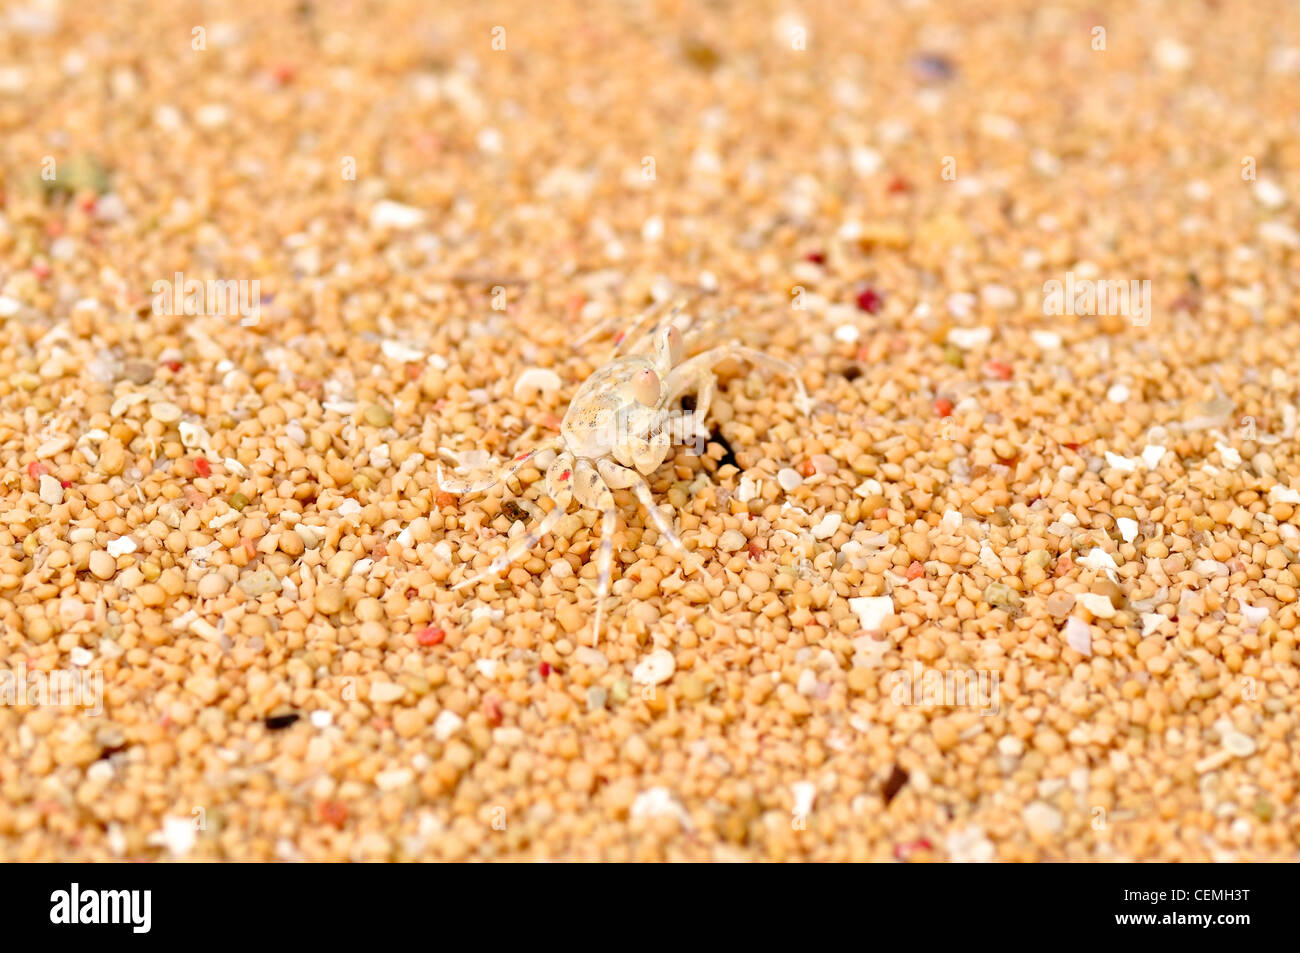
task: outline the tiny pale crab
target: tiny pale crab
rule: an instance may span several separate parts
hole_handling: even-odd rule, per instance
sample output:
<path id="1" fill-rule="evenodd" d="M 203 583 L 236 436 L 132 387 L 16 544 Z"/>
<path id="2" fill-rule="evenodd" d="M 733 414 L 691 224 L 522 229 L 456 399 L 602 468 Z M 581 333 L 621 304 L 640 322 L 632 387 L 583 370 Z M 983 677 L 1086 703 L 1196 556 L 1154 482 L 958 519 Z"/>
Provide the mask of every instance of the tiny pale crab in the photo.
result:
<path id="1" fill-rule="evenodd" d="M 682 333 L 672 320 L 676 312 L 663 325 L 651 329 L 652 354 L 620 353 L 634 338 L 623 337 L 610 360 L 596 370 L 582 383 L 570 402 L 557 436 L 518 456 L 487 479 L 475 482 L 448 477 L 439 463 L 437 480 L 444 491 L 458 495 L 483 493 L 512 476 L 542 452 L 553 449 L 558 451 L 544 474 L 545 490 L 555 505 L 533 529 L 520 536 L 484 570 L 453 585 L 453 591 L 473 586 L 504 571 L 517 559 L 529 552 L 566 514 L 572 500 L 600 512 L 602 518 L 592 644 L 599 642 L 604 600 L 608 594 L 617 511 L 613 490 L 632 489 L 660 534 L 684 558 L 686 549 L 655 503 L 646 476 L 656 472 L 671 451 L 670 428 L 665 427 L 679 399 L 694 390 L 696 401 L 681 432 L 700 434 L 717 386 L 713 368 L 730 357 L 772 369 L 791 378 L 799 391 L 795 404 L 806 411 L 812 404 L 794 365 L 738 343 L 719 345 L 687 358 Z"/>

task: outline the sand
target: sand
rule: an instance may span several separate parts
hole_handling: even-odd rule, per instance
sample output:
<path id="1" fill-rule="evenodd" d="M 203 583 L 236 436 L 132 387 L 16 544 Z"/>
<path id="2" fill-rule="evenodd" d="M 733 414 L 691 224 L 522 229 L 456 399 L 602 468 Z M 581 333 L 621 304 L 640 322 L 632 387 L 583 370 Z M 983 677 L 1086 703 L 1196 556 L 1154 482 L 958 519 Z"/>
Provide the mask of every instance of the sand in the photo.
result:
<path id="1" fill-rule="evenodd" d="M 131 20 L 99 3 L 19 4 L 0 16 L 0 860 L 1296 860 L 1300 459 L 1296 453 L 1297 252 L 1297 9 L 1292 5 L 933 3 L 849 5 L 501 4 L 482 9 L 265 2 L 225 4 L 219 20 L 170 4 Z M 541 460 L 483 495 L 457 497 L 437 483 L 438 461 L 497 466 L 554 436 L 573 394 L 645 307 L 681 300 L 692 328 L 726 313 L 716 333 L 796 364 L 812 403 L 801 407 L 792 382 L 735 359 L 720 364 L 705 453 L 680 445 L 650 478 L 653 499 L 687 553 L 674 552 L 631 490 L 620 490 L 604 631 L 591 645 L 601 514 L 577 504 L 497 581 L 452 591 L 550 512 Z"/>

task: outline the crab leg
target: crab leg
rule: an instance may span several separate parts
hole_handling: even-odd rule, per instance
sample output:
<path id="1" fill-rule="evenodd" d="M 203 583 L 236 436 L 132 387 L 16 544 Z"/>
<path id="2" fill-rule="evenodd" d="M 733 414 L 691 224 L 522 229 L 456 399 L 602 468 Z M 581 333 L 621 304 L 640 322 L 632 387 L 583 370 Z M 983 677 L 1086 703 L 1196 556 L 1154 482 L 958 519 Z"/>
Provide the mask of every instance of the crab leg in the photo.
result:
<path id="1" fill-rule="evenodd" d="M 593 646 L 598 643 L 603 615 L 603 603 L 610 587 L 613 539 L 617 513 L 613 493 L 591 460 L 579 457 L 574 468 L 575 474 L 574 495 L 580 504 L 601 511 L 602 517 L 601 542 L 597 557 L 598 577 L 596 592 L 596 609 L 592 636 Z"/>
<path id="2" fill-rule="evenodd" d="M 658 531 L 680 555 L 685 556 L 686 550 L 680 538 L 668 523 L 666 518 L 658 507 L 651 493 L 649 485 L 645 479 L 639 474 L 635 474 L 636 480 L 632 487 L 642 505 L 654 523 Z"/>
<path id="3" fill-rule="evenodd" d="M 667 405 L 695 387 L 702 392 L 706 391 L 705 379 L 712 376 L 711 372 L 713 367 L 728 358 L 744 359 L 756 365 L 764 366 L 789 377 L 796 385 L 801 401 L 807 401 L 807 393 L 797 368 L 792 364 L 755 349 L 735 344 L 714 347 L 691 358 L 674 368 L 667 380 L 667 395 L 664 402 Z M 709 385 L 705 394 L 711 402 L 713 388 Z M 696 414 L 700 409 L 700 402 L 697 401 Z"/>
<path id="4" fill-rule="evenodd" d="M 684 332 L 685 345 L 688 351 L 704 343 L 708 335 L 714 332 L 738 313 L 738 309 L 733 307 L 720 312 L 714 312 L 701 320 L 688 326 Z"/>
<path id="5" fill-rule="evenodd" d="M 611 574 L 613 537 L 616 526 L 616 511 L 613 506 L 611 493 L 611 500 L 609 508 L 602 511 L 602 537 L 598 557 L 598 578 L 596 596 L 596 609 L 592 633 L 592 646 L 595 647 L 599 641 L 603 612 L 603 603 L 609 592 Z"/>
<path id="6" fill-rule="evenodd" d="M 527 533 L 517 542 L 496 558 L 485 571 L 452 587 L 452 591 L 475 584 L 484 579 L 503 571 L 516 559 L 527 552 L 563 518 L 572 499 L 572 484 L 574 460 L 570 453 L 559 453 L 548 469 L 546 476 L 547 493 L 555 503 L 554 507 L 542 520 L 535 530 Z"/>
<path id="7" fill-rule="evenodd" d="M 517 457 L 508 464 L 498 469 L 492 477 L 478 481 L 464 480 L 453 476 L 447 477 L 440 462 L 437 466 L 437 480 L 439 485 L 445 492 L 461 495 L 485 492 L 504 480 L 512 476 L 540 452 L 544 450 L 557 448 L 560 444 L 557 437 L 544 442 L 532 450 Z"/>
<path id="8" fill-rule="evenodd" d="M 636 331 L 645 321 L 647 317 L 664 307 L 662 301 L 651 305 L 637 316 L 630 327 L 619 337 L 613 349 L 609 361 L 617 356 L 620 348 L 631 343 Z M 621 316 L 616 314 L 598 321 L 588 330 L 573 341 L 572 346 L 576 349 L 599 335 L 608 329 L 617 325 Z"/>
<path id="9" fill-rule="evenodd" d="M 451 587 L 451 592 L 476 585 L 485 579 L 499 575 L 514 561 L 531 550 L 543 536 L 550 532 L 565 514 L 565 508 L 557 504 L 543 519 L 534 530 L 525 533 L 520 539 L 492 561 L 488 568 L 472 577 L 464 580 Z"/>
<path id="10" fill-rule="evenodd" d="M 692 412 L 694 428 L 697 432 L 702 428 L 706 429 L 707 416 L 716 388 L 716 377 L 710 368 L 701 370 L 694 382 L 696 389 L 696 406 Z M 676 401 L 682 394 L 670 394 L 669 401 Z M 683 392 L 690 389 L 689 381 L 686 386 L 682 387 Z"/>
<path id="11" fill-rule="evenodd" d="M 656 505 L 647 482 L 639 473 L 632 469 L 619 466 L 608 459 L 602 459 L 597 464 L 600 474 L 608 486 L 615 489 L 632 488 L 655 525 L 657 530 L 680 554 L 685 555 L 685 547 Z"/>
<path id="12" fill-rule="evenodd" d="M 656 319 L 648 330 L 642 330 L 650 318 L 656 318 L 664 311 L 667 302 L 659 302 L 647 308 L 617 342 L 611 354 L 611 360 L 622 355 L 625 348 L 630 348 L 633 344 L 642 341 L 660 327 L 660 322 Z M 664 322 L 671 323 L 684 307 L 684 303 L 679 302 L 673 306 Z"/>

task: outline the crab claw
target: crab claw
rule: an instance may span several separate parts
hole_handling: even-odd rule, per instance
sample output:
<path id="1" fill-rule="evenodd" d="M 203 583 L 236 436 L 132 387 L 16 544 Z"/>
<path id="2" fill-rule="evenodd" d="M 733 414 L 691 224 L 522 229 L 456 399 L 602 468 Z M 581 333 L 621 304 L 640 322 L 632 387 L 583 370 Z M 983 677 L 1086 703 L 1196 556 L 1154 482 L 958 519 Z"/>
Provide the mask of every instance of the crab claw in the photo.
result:
<path id="1" fill-rule="evenodd" d="M 637 402 L 648 407 L 654 407 L 660 399 L 661 385 L 659 376 L 654 370 L 647 368 L 634 375 L 632 382 L 632 395 Z"/>

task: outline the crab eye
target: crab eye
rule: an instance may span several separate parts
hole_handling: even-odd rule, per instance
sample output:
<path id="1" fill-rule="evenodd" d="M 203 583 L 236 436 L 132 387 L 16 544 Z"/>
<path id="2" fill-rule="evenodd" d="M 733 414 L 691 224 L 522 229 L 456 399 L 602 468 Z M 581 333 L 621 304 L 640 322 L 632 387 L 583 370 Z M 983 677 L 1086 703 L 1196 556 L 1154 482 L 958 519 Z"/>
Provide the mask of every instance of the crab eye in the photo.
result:
<path id="1" fill-rule="evenodd" d="M 632 395 L 637 402 L 643 405 L 653 407 L 658 403 L 660 395 L 660 381 L 658 375 L 652 370 L 647 368 L 637 373 L 634 377 L 632 383 Z"/>
<path id="2" fill-rule="evenodd" d="M 683 345 L 681 333 L 675 325 L 669 327 L 666 332 L 665 336 L 670 363 L 674 366 L 681 362 L 683 355 Z"/>

